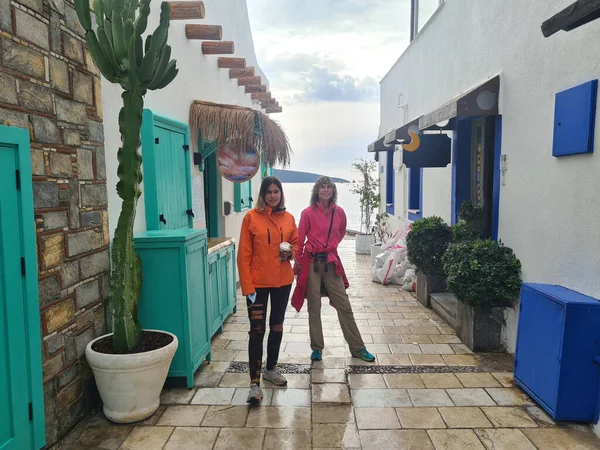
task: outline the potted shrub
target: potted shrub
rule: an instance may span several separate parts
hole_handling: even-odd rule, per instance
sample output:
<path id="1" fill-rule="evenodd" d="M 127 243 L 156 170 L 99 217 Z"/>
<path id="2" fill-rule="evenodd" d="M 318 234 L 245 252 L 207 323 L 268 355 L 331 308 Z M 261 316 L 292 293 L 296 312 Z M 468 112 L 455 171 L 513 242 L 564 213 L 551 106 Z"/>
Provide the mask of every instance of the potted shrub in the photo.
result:
<path id="1" fill-rule="evenodd" d="M 445 292 L 445 278 L 443 269 L 442 258 L 452 239 L 452 230 L 440 217 L 432 216 L 415 221 L 412 225 L 411 230 L 406 239 L 408 257 L 410 262 L 417 267 L 417 299 L 423 306 L 430 307 L 429 297 L 432 292 Z"/>
<path id="2" fill-rule="evenodd" d="M 374 161 L 367 161 L 361 160 L 359 162 L 352 164 L 353 170 L 359 173 L 360 177 L 358 181 L 353 181 L 351 188 L 351 192 L 359 195 L 359 199 L 361 215 L 361 227 L 360 231 L 356 236 L 355 246 L 356 245 L 356 254 L 371 254 L 371 246 L 374 242 L 374 238 L 372 232 L 372 225 L 373 214 L 375 210 L 379 205 L 380 198 L 376 190 L 379 181 L 375 179 L 376 170 Z"/>
<path id="3" fill-rule="evenodd" d="M 444 270 L 447 276 L 447 288 L 457 297 L 457 336 L 473 351 L 491 352 L 504 350 L 501 333 L 504 322 L 504 312 L 506 308 L 511 307 L 519 295 L 521 286 L 521 265 L 511 249 L 495 241 L 489 240 L 477 240 L 450 245 L 443 258 Z"/>
<path id="4" fill-rule="evenodd" d="M 103 404 L 104 413 L 109 420 L 122 423 L 136 422 L 147 418 L 157 410 L 161 391 L 178 344 L 177 338 L 171 333 L 142 329 L 137 316 L 142 277 L 141 261 L 134 250 L 133 229 L 137 202 L 140 196 L 141 169 L 140 136 L 144 96 L 148 90 L 165 88 L 177 75 L 176 62 L 170 59 L 170 48 L 167 44 L 170 10 L 168 2 L 163 2 L 161 6 L 160 24 L 152 35 L 147 37 L 144 48 L 141 35 L 145 32 L 150 11 L 150 0 L 96 1 L 94 5 L 97 26 L 93 26 L 88 0 L 75 0 L 76 10 L 81 24 L 86 31 L 86 42 L 98 69 L 109 82 L 121 84 L 123 91 L 123 106 L 118 117 L 123 146 L 118 151 L 118 176 L 117 193 L 123 201 L 112 244 L 112 269 L 110 277 L 110 305 L 113 313 L 114 333 L 99 337 L 88 344 L 85 354 L 93 373 Z"/>
<path id="5" fill-rule="evenodd" d="M 459 215 L 459 223 L 464 223 L 466 228 L 467 227 L 472 230 L 476 230 L 480 236 L 484 234 L 485 228 L 484 212 L 482 208 L 471 201 L 467 200 L 462 203 Z M 489 237 L 488 235 L 483 237 Z"/>
<path id="6" fill-rule="evenodd" d="M 389 214 L 386 212 L 382 212 L 384 213 L 377 214 L 375 218 L 375 223 L 373 229 L 374 242 L 371 248 L 372 267 L 375 263 L 375 259 L 377 255 L 381 252 L 382 246 L 386 239 L 388 239 L 391 235 L 389 223 Z"/>

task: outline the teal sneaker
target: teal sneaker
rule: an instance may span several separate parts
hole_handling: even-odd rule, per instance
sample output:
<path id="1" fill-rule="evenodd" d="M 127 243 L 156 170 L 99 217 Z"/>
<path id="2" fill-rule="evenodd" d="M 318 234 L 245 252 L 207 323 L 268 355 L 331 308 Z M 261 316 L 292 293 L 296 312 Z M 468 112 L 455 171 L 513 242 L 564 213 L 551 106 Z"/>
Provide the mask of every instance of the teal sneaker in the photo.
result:
<path id="1" fill-rule="evenodd" d="M 310 357 L 312 361 L 321 361 L 322 359 L 322 354 L 321 350 L 313 350 Z"/>
<path id="2" fill-rule="evenodd" d="M 359 358 L 367 362 L 374 362 L 375 360 L 375 356 L 368 352 L 366 348 L 364 348 L 360 350 L 355 352 L 351 352 L 352 356 L 358 358 Z"/>

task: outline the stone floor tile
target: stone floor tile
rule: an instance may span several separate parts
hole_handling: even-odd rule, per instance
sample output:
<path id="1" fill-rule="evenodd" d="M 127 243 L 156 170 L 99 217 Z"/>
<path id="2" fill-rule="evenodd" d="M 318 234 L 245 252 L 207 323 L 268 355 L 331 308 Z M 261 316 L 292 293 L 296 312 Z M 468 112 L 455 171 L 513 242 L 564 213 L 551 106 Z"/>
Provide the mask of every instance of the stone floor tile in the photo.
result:
<path id="1" fill-rule="evenodd" d="M 314 424 L 312 432 L 313 436 L 313 447 L 320 448 L 360 448 L 361 444 L 358 432 L 354 424 Z"/>
<path id="2" fill-rule="evenodd" d="M 476 429 L 475 432 L 486 449 L 487 450 L 536 450 L 536 448 L 521 430 L 513 429 Z"/>
<path id="3" fill-rule="evenodd" d="M 405 312 L 404 314 L 404 318 L 409 319 L 428 319 L 429 317 L 425 311 L 421 312 Z"/>
<path id="4" fill-rule="evenodd" d="M 275 389 L 273 395 L 271 405 L 276 406 L 307 407 L 311 406 L 311 389 Z"/>
<path id="5" fill-rule="evenodd" d="M 210 406 L 206 413 L 202 422 L 202 427 L 243 427 L 245 426 L 248 413 L 248 406 Z"/>
<path id="6" fill-rule="evenodd" d="M 395 354 L 407 354 L 405 355 L 414 354 L 421 354 L 422 352 L 420 347 L 416 344 L 390 344 L 389 346 L 392 353 Z"/>
<path id="7" fill-rule="evenodd" d="M 428 434 L 436 449 L 437 450 L 485 450 L 485 449 L 475 433 L 471 430 L 429 430 Z"/>
<path id="8" fill-rule="evenodd" d="M 211 355 L 211 361 L 218 362 L 228 362 L 232 361 L 239 352 L 235 350 L 213 349 Z"/>
<path id="9" fill-rule="evenodd" d="M 346 358 L 346 366 L 375 366 L 380 364 L 379 360 L 379 356 L 386 356 L 385 354 L 379 355 L 375 354 L 376 360 L 372 362 L 368 362 L 361 359 L 360 358 L 352 357 L 351 356 Z"/>
<path id="10" fill-rule="evenodd" d="M 393 327 L 384 327 L 384 334 L 389 335 L 408 335 L 413 334 L 408 326 L 395 326 Z"/>
<path id="11" fill-rule="evenodd" d="M 222 428 L 219 433 L 214 449 L 215 450 L 253 450 L 260 449 L 263 443 L 265 432 L 265 430 L 261 429 L 235 428 Z"/>
<path id="12" fill-rule="evenodd" d="M 361 430 L 359 433 L 363 450 L 435 450 L 425 430 Z"/>
<path id="13" fill-rule="evenodd" d="M 230 388 L 245 387 L 249 386 L 250 381 L 248 373 L 224 373 L 217 387 L 226 388 Z"/>
<path id="14" fill-rule="evenodd" d="M 178 427 L 174 431 L 166 445 L 164 450 L 190 450 L 207 449 L 212 448 L 217 438 L 219 431 L 217 428 L 205 428 Z M 145 450 L 151 450 L 149 448 Z"/>
<path id="15" fill-rule="evenodd" d="M 377 356 L 378 364 L 382 365 L 405 366 L 412 366 L 412 361 L 408 355 L 382 354 Z"/>
<path id="16" fill-rule="evenodd" d="M 403 343 L 410 344 L 430 344 L 434 343 L 431 336 L 429 335 L 418 335 L 410 334 L 408 335 L 401 335 L 402 339 L 403 339 Z"/>
<path id="17" fill-rule="evenodd" d="M 448 393 L 454 402 L 456 406 L 491 406 L 495 405 L 494 400 L 488 395 L 484 389 L 480 388 L 464 388 L 462 389 L 447 389 Z"/>
<path id="18" fill-rule="evenodd" d="M 379 374 L 349 374 L 348 377 L 349 385 L 351 389 L 374 389 L 387 388 L 383 375 Z"/>
<path id="19" fill-rule="evenodd" d="M 249 391 L 249 386 L 244 388 L 239 388 L 235 389 L 235 392 L 230 404 L 234 406 L 248 406 L 247 398 Z M 263 394 L 263 399 L 260 406 L 267 406 L 271 405 L 274 390 L 261 387 Z"/>
<path id="20" fill-rule="evenodd" d="M 196 391 L 193 389 L 181 388 L 176 389 L 163 389 L 160 398 L 160 403 L 165 405 L 174 404 L 189 404 L 194 396 Z"/>
<path id="21" fill-rule="evenodd" d="M 440 334 L 440 332 L 438 328 L 434 326 L 410 326 L 411 332 L 413 334 L 418 334 L 435 335 Z"/>
<path id="22" fill-rule="evenodd" d="M 216 349 L 241 350 L 240 349 L 231 347 L 232 348 L 228 348 L 228 346 L 233 342 L 244 342 L 242 341 L 233 341 L 226 339 L 214 339 L 211 343 L 211 347 L 213 350 Z M 245 348 L 247 349 L 247 344 L 249 343 L 245 342 L 246 346 Z M 237 324 L 240 325 L 242 324 Z"/>
<path id="23" fill-rule="evenodd" d="M 473 354 L 473 351 L 464 344 L 449 344 L 453 351 L 457 354 Z"/>
<path id="24" fill-rule="evenodd" d="M 514 407 L 483 407 L 482 410 L 495 427 L 500 428 L 534 428 L 538 426 L 534 420 L 522 409 Z"/>
<path id="25" fill-rule="evenodd" d="M 530 406 L 534 404 L 530 397 L 523 391 L 519 388 L 488 388 L 486 390 L 491 397 L 495 400 L 498 405 L 505 406 L 521 406 L 525 405 Z"/>
<path id="26" fill-rule="evenodd" d="M 544 428 L 540 429 L 531 429 L 523 430 L 523 432 L 536 447 L 541 450 L 596 450 L 600 448 L 600 439 L 591 432 L 571 429 L 551 428 Z"/>
<path id="27" fill-rule="evenodd" d="M 223 374 L 222 372 L 213 372 L 205 370 L 196 372 L 194 379 L 194 384 L 196 388 L 205 387 L 217 387 L 220 380 Z"/>
<path id="28" fill-rule="evenodd" d="M 195 427 L 199 426 L 208 408 L 207 406 L 199 405 L 175 405 L 168 407 L 157 422 L 156 426 L 190 427 Z"/>
<path id="29" fill-rule="evenodd" d="M 418 366 L 445 366 L 447 365 L 444 359 L 439 355 L 430 355 L 414 354 L 409 355 L 413 365 Z"/>
<path id="30" fill-rule="evenodd" d="M 404 343 L 404 342 L 401 335 L 392 334 L 386 335 L 388 334 L 384 335 L 372 335 L 371 334 L 373 343 L 380 344 L 400 344 Z"/>
<path id="31" fill-rule="evenodd" d="M 329 346 L 322 350 L 322 356 L 323 358 L 332 357 L 347 357 L 351 355 L 349 350 L 345 347 L 342 346 L 334 347 Z"/>
<path id="32" fill-rule="evenodd" d="M 497 373 L 492 373 L 492 376 L 504 387 L 514 387 L 515 385 L 513 379 L 513 373 L 507 372 L 495 372 Z"/>
<path id="33" fill-rule="evenodd" d="M 420 377 L 424 384 L 426 388 L 437 388 L 441 389 L 452 388 L 462 388 L 462 385 L 458 379 L 454 374 L 450 373 L 428 373 L 426 374 L 420 374 Z"/>
<path id="34" fill-rule="evenodd" d="M 312 433 L 311 430 L 297 429 L 267 429 L 264 443 L 263 450 L 311 450 Z"/>
<path id="35" fill-rule="evenodd" d="M 420 333 L 412 331 L 413 326 L 414 327 L 420 327 L 421 325 L 419 319 L 395 319 L 394 322 L 396 326 L 406 327 L 410 328 L 408 333 L 402 333 L 405 334 L 428 334 L 426 333 Z"/>
<path id="36" fill-rule="evenodd" d="M 235 331 L 237 332 L 229 331 L 225 331 L 219 335 L 218 338 L 220 340 L 228 340 L 247 341 L 248 339 L 248 335 L 247 331 Z M 243 325 L 240 329 L 244 328 Z"/>
<path id="37" fill-rule="evenodd" d="M 233 388 L 199 388 L 191 401 L 191 404 L 218 405 L 230 405 L 235 389 Z"/>
<path id="38" fill-rule="evenodd" d="M 208 364 L 201 370 L 205 371 L 214 372 L 219 372 L 223 373 L 224 372 L 229 368 L 230 364 L 230 362 L 216 362 L 216 361 L 209 364 Z M 243 352 L 239 354 L 243 356 Z"/>
<path id="39" fill-rule="evenodd" d="M 329 403 L 333 404 L 340 403 L 350 403 L 350 396 L 347 385 L 334 383 L 327 384 L 318 384 L 312 386 L 312 403 Z"/>
<path id="40" fill-rule="evenodd" d="M 391 353 L 389 345 L 386 343 L 376 343 L 374 344 L 369 344 L 367 347 L 369 351 L 373 354 L 389 354 Z"/>
<path id="41" fill-rule="evenodd" d="M 446 407 L 438 409 L 449 428 L 490 428 L 493 426 L 480 409 L 476 407 Z"/>
<path id="42" fill-rule="evenodd" d="M 246 425 L 247 427 L 258 428 L 292 428 L 311 429 L 311 409 L 302 407 L 280 407 L 270 406 L 268 407 L 252 408 L 250 409 Z"/>
<path id="43" fill-rule="evenodd" d="M 531 416 L 537 421 L 540 426 L 545 427 L 552 427 L 557 425 L 555 421 L 541 408 L 537 406 L 530 406 L 526 408 L 527 413 Z"/>
<path id="44" fill-rule="evenodd" d="M 384 334 L 383 327 L 381 326 L 359 326 L 359 328 L 360 332 L 365 334 L 380 335 Z"/>
<path id="45" fill-rule="evenodd" d="M 292 353 L 301 354 L 309 356 L 311 352 L 310 343 L 308 342 L 288 342 L 286 346 L 285 352 L 288 353 Z"/>
<path id="46" fill-rule="evenodd" d="M 400 429 L 401 426 L 394 408 L 355 408 L 356 423 L 358 429 Z"/>
<path id="47" fill-rule="evenodd" d="M 383 377 L 386 383 L 388 388 L 394 389 L 403 388 L 424 388 L 425 386 L 420 378 L 419 374 L 384 374 Z"/>
<path id="48" fill-rule="evenodd" d="M 68 449 L 76 450 L 89 449 L 117 450 L 122 444 L 130 433 L 133 427 L 129 426 L 101 425 L 103 426 L 93 426 L 85 429 L 81 435 Z"/>
<path id="49" fill-rule="evenodd" d="M 135 450 L 162 449 L 170 438 L 174 430 L 174 427 L 163 427 L 139 426 L 134 428 L 119 449 L 120 450 Z"/>
<path id="50" fill-rule="evenodd" d="M 346 375 L 344 369 L 313 369 L 311 375 L 312 383 L 346 383 Z"/>
<path id="51" fill-rule="evenodd" d="M 412 407 L 410 408 L 397 408 L 396 411 L 400 421 L 402 428 L 432 429 L 441 428 L 447 428 L 443 420 L 436 408 L 422 407 L 424 408 L 416 407 Z"/>
<path id="52" fill-rule="evenodd" d="M 231 331 L 241 331 L 244 326 L 243 324 L 233 323 L 226 323 L 225 325 L 224 323 L 223 330 L 224 332 Z"/>
<path id="53" fill-rule="evenodd" d="M 312 410 L 312 419 L 313 423 L 355 423 L 354 409 L 351 405 L 329 406 L 313 405 Z"/>
<path id="54" fill-rule="evenodd" d="M 438 344 L 462 344 L 461 339 L 454 335 L 449 335 L 443 334 L 445 335 L 431 335 L 430 337 L 433 343 Z"/>
<path id="55" fill-rule="evenodd" d="M 408 393 L 413 405 L 419 407 L 431 407 L 454 406 L 453 402 L 444 389 L 408 389 Z"/>
<path id="56" fill-rule="evenodd" d="M 274 389 L 310 389 L 310 375 L 306 374 L 283 374 L 287 380 L 287 385 L 283 386 L 277 386 L 270 382 L 263 379 L 261 383 L 261 388 Z"/>
<path id="57" fill-rule="evenodd" d="M 454 351 L 452 349 L 449 344 L 420 344 L 421 352 L 424 354 L 450 355 L 454 355 Z"/>
<path id="58" fill-rule="evenodd" d="M 345 369 L 346 365 L 346 357 L 329 357 L 323 359 L 320 361 L 316 361 L 312 362 L 312 367 L 318 369 Z"/>
<path id="59" fill-rule="evenodd" d="M 405 389 L 361 389 L 359 390 L 352 390 L 352 402 L 355 408 L 398 407 L 413 405 Z"/>
<path id="60" fill-rule="evenodd" d="M 457 373 L 456 376 L 460 381 L 464 387 L 469 388 L 478 388 L 499 387 L 500 385 L 498 381 L 489 373 Z"/>
<path id="61" fill-rule="evenodd" d="M 395 323 L 393 319 L 369 319 L 368 322 L 368 326 L 370 327 L 381 326 L 379 327 L 388 326 L 395 326 Z"/>
<path id="62" fill-rule="evenodd" d="M 446 362 L 448 366 L 476 366 L 478 365 L 477 361 L 474 356 L 468 355 L 443 355 L 442 357 Z"/>

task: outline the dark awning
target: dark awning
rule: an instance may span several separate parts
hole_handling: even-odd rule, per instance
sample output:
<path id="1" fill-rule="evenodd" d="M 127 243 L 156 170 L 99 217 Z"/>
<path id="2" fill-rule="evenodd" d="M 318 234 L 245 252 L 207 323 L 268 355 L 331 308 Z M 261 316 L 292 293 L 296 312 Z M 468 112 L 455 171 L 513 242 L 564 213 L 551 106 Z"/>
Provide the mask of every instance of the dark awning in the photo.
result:
<path id="1" fill-rule="evenodd" d="M 408 133 L 410 132 L 419 133 L 418 124 L 419 118 L 418 118 L 396 129 L 392 130 L 372 143 L 368 147 L 368 152 L 376 152 L 387 151 L 391 149 L 393 150 L 395 145 L 402 142 L 410 142 L 411 138 Z"/>
<path id="2" fill-rule="evenodd" d="M 446 167 L 451 161 L 451 138 L 446 134 L 422 134 L 417 137 L 418 141 L 416 149 L 410 151 L 405 148 L 402 157 L 403 164 L 408 168 L 423 168 Z M 414 142 L 409 143 L 414 145 Z"/>
<path id="3" fill-rule="evenodd" d="M 384 145 L 384 143 L 385 135 L 377 140 L 368 145 L 368 152 L 381 152 L 386 151 L 390 148 Z"/>
<path id="4" fill-rule="evenodd" d="M 496 76 L 481 85 L 454 99 L 430 113 L 423 116 L 419 119 L 419 130 L 429 129 L 441 122 L 452 119 L 456 117 L 479 116 L 498 115 L 498 103 L 500 84 L 500 77 Z"/>
<path id="5" fill-rule="evenodd" d="M 596 19 L 600 18 L 600 0 L 579 0 L 566 8 L 544 22 L 541 27 L 544 36 L 548 37 L 561 30 L 570 31 L 575 29 Z"/>

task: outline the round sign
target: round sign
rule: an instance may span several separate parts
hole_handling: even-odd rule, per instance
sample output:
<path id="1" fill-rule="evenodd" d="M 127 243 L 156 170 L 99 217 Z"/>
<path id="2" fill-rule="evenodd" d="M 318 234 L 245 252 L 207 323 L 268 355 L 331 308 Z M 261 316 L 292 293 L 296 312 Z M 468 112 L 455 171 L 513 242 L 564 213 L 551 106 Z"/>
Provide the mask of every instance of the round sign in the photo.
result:
<path id="1" fill-rule="evenodd" d="M 232 146 L 226 143 L 219 148 L 217 156 L 217 166 L 220 173 L 224 178 L 230 181 L 240 183 L 245 182 L 254 177 L 259 170 L 260 166 L 260 157 L 257 151 L 252 147 L 248 147 L 245 152 L 239 153 L 235 152 Z"/>

